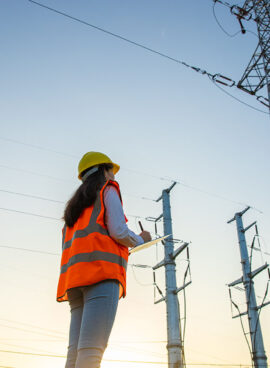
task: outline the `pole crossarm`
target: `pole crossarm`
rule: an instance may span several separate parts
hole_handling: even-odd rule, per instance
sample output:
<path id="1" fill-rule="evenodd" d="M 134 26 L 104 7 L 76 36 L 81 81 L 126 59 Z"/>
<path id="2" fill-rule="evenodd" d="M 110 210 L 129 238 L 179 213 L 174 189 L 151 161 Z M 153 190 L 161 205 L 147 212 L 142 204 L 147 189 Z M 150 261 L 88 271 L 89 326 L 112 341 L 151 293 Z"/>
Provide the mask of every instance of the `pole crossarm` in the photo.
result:
<path id="1" fill-rule="evenodd" d="M 154 302 L 154 304 L 157 304 L 161 302 L 166 300 L 166 297 L 164 297 Z"/>
<path id="2" fill-rule="evenodd" d="M 269 267 L 269 266 L 266 262 L 264 265 L 255 270 L 250 273 L 248 273 L 248 275 L 251 279 L 253 278 L 258 274 Z"/>
<path id="3" fill-rule="evenodd" d="M 257 310 L 259 310 L 266 306 L 270 304 L 270 301 L 269 301 L 265 303 L 264 303 L 257 307 Z"/>
<path id="4" fill-rule="evenodd" d="M 183 290 L 193 282 L 191 281 L 190 281 L 186 283 L 181 287 L 180 287 L 175 290 L 174 289 L 174 294 L 178 294 L 181 290 Z"/>
<path id="5" fill-rule="evenodd" d="M 185 250 L 190 243 L 186 242 L 183 244 L 170 255 L 170 258 L 174 260 L 175 258 Z"/>
<path id="6" fill-rule="evenodd" d="M 155 270 L 163 266 L 165 266 L 166 263 L 165 260 L 160 261 L 158 264 L 157 263 L 154 267 L 153 265 L 153 270 Z"/>
<path id="7" fill-rule="evenodd" d="M 244 312 L 232 317 L 233 319 L 241 317 L 248 314 L 247 310 L 246 312 Z"/>
<path id="8" fill-rule="evenodd" d="M 266 262 L 266 264 L 253 271 L 252 272 L 247 274 L 250 279 L 254 278 L 254 277 L 262 271 L 268 268 L 269 265 Z M 227 285 L 230 287 L 236 286 L 237 285 L 244 282 L 243 277 L 240 278 L 234 281 Z"/>
<path id="9" fill-rule="evenodd" d="M 229 224 L 234 221 L 236 220 L 236 216 L 240 216 L 240 217 L 248 211 L 251 207 L 249 206 L 247 206 L 244 210 L 240 212 L 235 214 L 235 215 L 231 220 L 227 221 L 227 224 Z"/>
<path id="10" fill-rule="evenodd" d="M 229 284 L 228 283 L 228 287 L 232 287 L 241 283 L 243 283 L 243 277 L 242 277 L 238 279 Z"/>
<path id="11" fill-rule="evenodd" d="M 254 222 L 242 230 L 242 232 L 245 232 L 258 223 L 257 222 L 256 220 L 255 222 Z"/>

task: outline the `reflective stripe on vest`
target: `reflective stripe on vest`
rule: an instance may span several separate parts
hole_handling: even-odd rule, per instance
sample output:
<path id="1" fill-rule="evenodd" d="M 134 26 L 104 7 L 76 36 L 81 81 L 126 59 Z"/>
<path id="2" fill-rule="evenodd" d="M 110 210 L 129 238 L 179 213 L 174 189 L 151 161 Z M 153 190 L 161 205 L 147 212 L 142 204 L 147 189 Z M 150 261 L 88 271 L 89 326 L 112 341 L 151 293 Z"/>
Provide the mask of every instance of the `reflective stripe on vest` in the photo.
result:
<path id="1" fill-rule="evenodd" d="M 86 253 L 80 253 L 76 255 L 75 255 L 69 259 L 69 262 L 61 267 L 61 274 L 66 272 L 69 267 L 75 265 L 76 263 L 83 262 L 104 261 L 105 261 L 117 264 L 125 268 L 126 271 L 127 267 L 127 261 L 120 256 L 116 255 L 116 254 L 99 251 L 92 251 L 94 252 Z"/>

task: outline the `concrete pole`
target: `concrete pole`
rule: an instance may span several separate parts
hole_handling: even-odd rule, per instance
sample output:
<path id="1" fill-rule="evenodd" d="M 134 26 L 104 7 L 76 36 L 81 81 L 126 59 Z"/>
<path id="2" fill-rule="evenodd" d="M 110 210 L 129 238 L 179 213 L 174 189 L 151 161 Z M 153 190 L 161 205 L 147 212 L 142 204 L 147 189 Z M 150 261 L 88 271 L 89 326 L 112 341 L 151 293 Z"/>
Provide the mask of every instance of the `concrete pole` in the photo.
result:
<path id="1" fill-rule="evenodd" d="M 258 311 L 255 294 L 254 287 L 254 283 L 252 279 L 249 275 L 251 275 L 251 267 L 248 254 L 246 241 L 245 236 L 245 230 L 243 226 L 242 217 L 242 213 L 236 213 L 235 218 L 237 225 L 237 230 L 240 249 L 241 260 L 243 275 L 243 282 L 245 290 L 247 305 L 249 327 L 251 339 L 252 347 L 252 357 L 254 362 L 255 368 L 267 368 L 267 358 L 265 353 L 263 340 L 260 323 L 258 316 Z"/>
<path id="2" fill-rule="evenodd" d="M 176 291 L 177 288 L 176 283 L 176 274 L 175 261 L 170 257 L 174 251 L 174 244 L 172 240 L 172 235 L 165 240 L 164 253 L 165 251 L 165 266 L 166 288 L 166 301 L 167 323 L 167 338 L 168 344 L 167 344 L 169 368 L 182 368 L 184 363 L 182 351 L 183 351 L 182 342 L 180 322 L 180 315 L 178 297 Z M 171 188 L 162 191 L 163 217 L 164 235 L 172 234 L 172 224 L 170 202 L 170 192 Z"/>

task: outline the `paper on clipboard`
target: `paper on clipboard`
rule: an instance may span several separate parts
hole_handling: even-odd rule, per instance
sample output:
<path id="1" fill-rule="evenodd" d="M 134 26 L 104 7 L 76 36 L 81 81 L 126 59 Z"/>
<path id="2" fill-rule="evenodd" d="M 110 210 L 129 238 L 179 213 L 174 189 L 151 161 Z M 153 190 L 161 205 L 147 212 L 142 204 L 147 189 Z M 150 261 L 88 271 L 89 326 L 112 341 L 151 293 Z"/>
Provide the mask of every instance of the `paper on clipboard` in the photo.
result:
<path id="1" fill-rule="evenodd" d="M 168 235 L 154 239 L 146 243 L 144 243 L 131 249 L 129 252 L 129 254 L 139 251 L 143 249 L 145 249 L 165 239 L 171 235 L 170 233 L 169 235 Z"/>

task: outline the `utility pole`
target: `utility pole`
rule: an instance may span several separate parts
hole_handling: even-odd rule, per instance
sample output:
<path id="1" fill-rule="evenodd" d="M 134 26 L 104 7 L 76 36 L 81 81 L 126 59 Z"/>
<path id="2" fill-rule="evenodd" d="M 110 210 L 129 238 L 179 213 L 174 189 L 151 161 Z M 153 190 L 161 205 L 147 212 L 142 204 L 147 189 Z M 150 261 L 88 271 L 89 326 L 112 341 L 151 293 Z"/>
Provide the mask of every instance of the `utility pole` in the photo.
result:
<path id="1" fill-rule="evenodd" d="M 242 20 L 254 20 L 257 24 L 258 40 L 259 38 L 258 44 L 248 65 L 243 75 L 238 83 L 237 87 L 252 95 L 254 95 L 265 86 L 267 87 L 268 98 L 261 96 L 257 96 L 258 100 L 270 109 L 270 0 L 246 0 L 243 6 L 241 7 L 235 5 L 231 9 L 232 13 L 237 16 L 241 26 L 242 33 L 246 32 L 242 24 Z"/>
<path id="2" fill-rule="evenodd" d="M 256 270 L 252 271 L 246 243 L 245 232 L 255 225 L 256 225 L 256 221 L 244 229 L 242 218 L 243 214 L 251 208 L 248 207 L 241 212 L 236 213 L 234 217 L 228 223 L 236 221 L 238 238 L 239 242 L 241 260 L 243 276 L 239 279 L 228 285 L 230 287 L 243 283 L 245 291 L 247 306 L 247 312 L 241 313 L 235 317 L 240 317 L 244 315 L 248 315 L 249 328 L 252 348 L 252 359 L 256 368 L 267 368 L 267 358 L 265 352 L 258 310 L 270 303 L 265 303 L 258 307 L 256 301 L 253 278 L 259 273 L 270 266 L 266 264 Z"/>
<path id="3" fill-rule="evenodd" d="M 171 235 L 164 240 L 164 259 L 152 268 L 155 270 L 163 266 L 165 267 L 166 293 L 161 299 L 155 302 L 155 304 L 164 301 L 166 302 L 167 328 L 167 334 L 168 366 L 170 368 L 181 368 L 185 367 L 184 350 L 182 338 L 181 327 L 180 311 L 178 297 L 178 292 L 182 290 L 191 283 L 191 281 L 179 288 L 177 288 L 176 281 L 176 268 L 175 259 L 182 251 L 188 247 L 189 243 L 184 243 L 174 252 L 174 241 L 172 231 L 172 223 L 170 201 L 170 192 L 176 184 L 176 181 L 168 188 L 163 190 L 161 195 L 155 202 L 162 200 L 163 210 L 163 214 L 158 217 L 155 222 L 163 217 L 164 235 Z"/>

